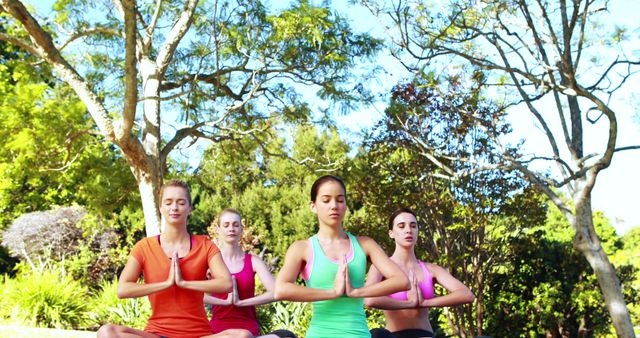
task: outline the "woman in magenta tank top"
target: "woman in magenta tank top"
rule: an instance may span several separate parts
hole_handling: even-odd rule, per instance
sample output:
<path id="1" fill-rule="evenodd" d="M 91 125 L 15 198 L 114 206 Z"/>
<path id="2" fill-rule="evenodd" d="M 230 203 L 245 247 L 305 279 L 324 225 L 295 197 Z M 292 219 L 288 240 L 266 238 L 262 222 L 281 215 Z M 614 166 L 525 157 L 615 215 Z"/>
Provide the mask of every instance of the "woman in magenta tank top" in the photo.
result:
<path id="1" fill-rule="evenodd" d="M 400 208 L 393 213 L 389 220 L 389 236 L 395 240 L 395 250 L 390 259 L 408 275 L 411 282 L 411 290 L 380 297 L 368 298 L 364 301 L 367 306 L 382 309 L 385 315 L 386 329 L 371 329 L 372 338 L 412 338 L 433 337 L 433 331 L 429 321 L 429 308 L 450 306 L 468 303 L 474 301 L 474 296 L 470 290 L 445 269 L 435 264 L 419 261 L 415 254 L 415 247 L 418 236 L 418 226 L 415 214 L 410 209 Z M 372 265 L 367 278 L 366 284 L 375 284 L 383 278 L 376 268 Z M 434 296 L 434 283 L 438 283 L 448 291 L 446 295 L 440 296 Z"/>
<path id="2" fill-rule="evenodd" d="M 215 222 L 214 226 L 218 234 L 219 244 L 223 260 L 232 275 L 233 289 L 231 293 L 205 295 L 204 299 L 205 303 L 212 304 L 212 314 L 210 325 L 213 332 L 221 337 L 259 337 L 259 326 L 255 306 L 273 302 L 274 278 L 269 269 L 262 259 L 242 250 L 240 243 L 244 227 L 239 211 L 229 208 L 222 211 Z M 294 333 L 284 330 L 279 330 L 260 337 L 295 337 Z M 255 295 L 255 277 L 256 273 L 266 290 L 262 295 Z"/>

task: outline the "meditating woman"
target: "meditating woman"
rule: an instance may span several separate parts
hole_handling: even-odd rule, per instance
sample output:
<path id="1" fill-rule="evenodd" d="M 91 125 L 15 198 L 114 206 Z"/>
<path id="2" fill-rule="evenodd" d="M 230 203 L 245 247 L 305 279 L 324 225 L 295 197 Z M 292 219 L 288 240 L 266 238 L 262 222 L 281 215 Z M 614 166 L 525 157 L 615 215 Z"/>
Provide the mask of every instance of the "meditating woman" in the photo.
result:
<path id="1" fill-rule="evenodd" d="M 109 324 L 102 326 L 98 332 L 98 337 L 146 337 L 150 338 L 169 337 L 215 337 L 211 331 L 204 308 L 203 293 L 226 293 L 232 291 L 232 280 L 217 247 L 206 236 L 190 235 L 187 230 L 187 220 L 192 210 L 190 191 L 186 181 L 172 180 L 162 186 L 160 193 L 160 212 L 165 220 L 166 228 L 162 234 L 140 240 L 133 248 L 118 282 L 117 293 L 119 298 L 149 297 L 152 313 L 144 330 Z M 207 270 L 211 271 L 212 279 L 206 279 Z M 144 283 L 137 283 L 142 274 L 144 278 Z"/>
<path id="2" fill-rule="evenodd" d="M 319 177 L 312 185 L 310 199 L 311 210 L 318 216 L 319 231 L 309 239 L 296 241 L 288 249 L 283 266 L 276 279 L 275 293 L 276 299 L 310 302 L 314 302 L 311 322 L 306 334 L 306 338 L 353 338 L 370 337 L 363 305 L 363 298 L 381 296 L 408 289 L 410 285 L 406 276 L 386 255 L 382 249 L 369 237 L 353 235 L 343 230 L 343 220 L 347 210 L 345 185 L 341 179 L 330 175 Z M 371 262 L 385 279 L 379 283 L 364 286 L 367 259 Z M 295 283 L 299 273 L 306 282 L 306 287 Z"/>
<path id="3" fill-rule="evenodd" d="M 366 298 L 365 305 L 383 310 L 386 322 L 386 328 L 375 329 L 371 330 L 372 338 L 412 338 L 433 337 L 433 331 L 429 319 L 429 308 L 458 305 L 472 302 L 475 298 L 471 291 L 445 269 L 435 264 L 423 262 L 417 259 L 415 251 L 419 228 L 414 212 L 406 208 L 401 208 L 394 212 L 389 218 L 389 236 L 395 240 L 395 250 L 390 259 L 411 279 L 411 290 L 393 293 L 383 296 Z M 384 275 L 380 273 L 376 266 L 372 266 L 367 277 L 366 285 L 375 285 L 384 279 Z M 447 290 L 447 294 L 442 296 L 435 296 L 434 287 L 435 283 L 439 284 Z"/>

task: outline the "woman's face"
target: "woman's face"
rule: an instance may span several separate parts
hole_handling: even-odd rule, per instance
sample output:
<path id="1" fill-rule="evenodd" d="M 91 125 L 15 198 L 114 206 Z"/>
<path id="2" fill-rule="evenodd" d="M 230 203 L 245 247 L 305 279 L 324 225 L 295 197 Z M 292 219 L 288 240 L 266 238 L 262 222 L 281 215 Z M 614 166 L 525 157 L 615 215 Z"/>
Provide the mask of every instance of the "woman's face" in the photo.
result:
<path id="1" fill-rule="evenodd" d="M 226 243 L 230 244 L 234 244 L 239 243 L 243 232 L 243 225 L 241 220 L 241 216 L 235 213 L 229 212 L 225 212 L 220 216 L 218 232 L 220 240 Z"/>
<path id="2" fill-rule="evenodd" d="M 397 215 L 393 221 L 393 226 L 392 230 L 389 230 L 389 236 L 394 239 L 397 245 L 406 246 L 412 246 L 416 243 L 418 236 L 418 229 L 417 222 L 416 218 L 412 214 L 403 212 Z"/>
<path id="3" fill-rule="evenodd" d="M 342 187 L 341 184 L 335 181 L 326 181 L 319 186 L 318 192 L 314 202 L 313 200 L 310 205 L 312 210 L 318 217 L 320 224 L 332 226 L 340 226 L 345 215 L 347 209 L 345 192 Z"/>
<path id="4" fill-rule="evenodd" d="M 161 201 L 160 211 L 165 220 L 168 225 L 186 225 L 188 217 L 192 211 L 192 207 L 189 203 L 187 191 L 183 187 L 169 186 L 164 188 Z"/>

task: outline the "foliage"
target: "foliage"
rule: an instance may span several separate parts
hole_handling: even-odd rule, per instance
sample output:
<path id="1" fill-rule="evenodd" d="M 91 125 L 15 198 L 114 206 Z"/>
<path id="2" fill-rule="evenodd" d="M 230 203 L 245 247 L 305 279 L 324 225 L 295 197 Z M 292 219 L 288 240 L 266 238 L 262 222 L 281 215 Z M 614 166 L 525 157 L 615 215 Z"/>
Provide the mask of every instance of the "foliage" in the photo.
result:
<path id="1" fill-rule="evenodd" d="M 85 210 L 79 207 L 68 207 L 47 211 L 25 214 L 17 218 L 3 234 L 3 244 L 15 255 L 27 260 L 34 270 L 43 270 L 53 262 L 63 262 L 67 256 L 73 255 L 77 251 L 77 246 L 82 234 L 78 224 L 86 214 Z"/>
<path id="2" fill-rule="evenodd" d="M 259 1 L 224 0 L 211 2 L 190 1 L 186 3 L 177 1 L 149 2 L 138 6 L 118 5 L 110 1 L 57 1 L 53 7 L 53 18 L 36 21 L 23 21 L 24 17 L 32 17 L 20 3 L 5 4 L 8 21 L 15 26 L 23 25 L 28 34 L 21 30 L 0 37 L 33 52 L 49 64 L 65 70 L 55 73 L 69 83 L 83 101 L 101 133 L 109 143 L 119 146 L 138 183 L 147 224 L 147 236 L 159 233 L 159 215 L 157 211 L 157 195 L 172 151 L 204 139 L 216 142 L 250 136 L 260 143 L 282 121 L 308 121 L 312 112 L 300 86 L 315 91 L 315 96 L 347 109 L 370 95 L 354 76 L 355 61 L 372 57 L 380 48 L 381 42 L 367 35 L 353 32 L 346 20 L 330 10 L 327 3 L 316 6 L 305 0 L 296 1 L 284 9 L 272 13 Z M 47 31 L 52 31 L 60 41 L 73 41 L 75 45 L 63 48 L 55 45 Z M 142 97 L 144 102 L 140 106 L 142 114 L 138 114 L 136 102 Z"/>
<path id="3" fill-rule="evenodd" d="M 297 337 L 304 337 L 311 320 L 311 316 L 312 312 L 310 304 L 302 302 L 296 302 L 281 301 L 272 303 L 267 307 L 258 308 L 258 313 L 261 325 L 261 332 L 268 332 L 279 329 L 286 329 L 295 333 Z"/>
<path id="4" fill-rule="evenodd" d="M 597 281 L 587 262 L 573 247 L 571 230 L 557 208 L 550 205 L 546 224 L 503 237 L 508 244 L 502 254 L 506 257 L 502 264 L 494 266 L 488 277 L 489 286 L 485 295 L 487 307 L 486 318 L 486 332 L 495 336 L 512 336 L 547 335 L 561 337 L 601 336 L 610 333 L 610 320 L 601 304 L 605 301 L 598 289 Z M 619 239 L 606 219 L 599 213 L 596 223 L 598 233 L 603 242 L 603 247 L 618 250 Z M 620 276 L 624 286 L 633 277 L 623 272 L 627 270 L 623 265 L 616 268 L 622 272 Z"/>
<path id="5" fill-rule="evenodd" d="M 97 293 L 91 300 L 89 307 L 91 308 L 89 324 L 95 328 L 108 323 L 140 329 L 144 329 L 148 319 L 151 314 L 151 308 L 147 297 L 135 298 L 119 299 L 116 294 L 117 286 L 117 280 L 106 280 L 101 282 Z"/>
<path id="6" fill-rule="evenodd" d="M 48 269 L 41 271 L 32 271 L 24 270 L 14 279 L 4 278 L 2 288 L 2 297 L 3 305 L 0 314 L 2 318 L 28 326 L 37 327 L 48 327 L 70 329 L 85 327 L 87 322 L 88 304 L 88 291 L 86 287 L 70 276 L 62 274 L 58 269 Z"/>
<path id="7" fill-rule="evenodd" d="M 277 258 L 284 257 L 287 248 L 295 240 L 307 238 L 318 230 L 313 226 L 317 221 L 308 206 L 310 186 L 316 177 L 328 172 L 339 175 L 345 173 L 348 147 L 335 130 L 328 130 L 320 133 L 312 126 L 301 126 L 292 131 L 292 146 L 288 157 L 265 156 L 265 152 L 283 148 L 284 139 L 275 140 L 265 148 L 250 139 L 224 142 L 213 145 L 208 149 L 200 167 L 198 181 L 194 184 L 199 192 L 198 202 L 191 217 L 191 227 L 195 229 L 206 228 L 223 208 L 232 207 L 241 211 L 245 225 L 260 241 L 256 248 L 259 252 L 266 248 L 266 252 Z"/>
<path id="8" fill-rule="evenodd" d="M 0 40 L 0 137 L 3 141 L 0 145 L 0 215 L 0 230 L 4 230 L 19 216 L 26 213 L 50 209 L 63 205 L 81 205 L 95 217 L 105 220 L 119 218 L 112 213 L 122 213 L 124 207 L 135 201 L 137 196 L 131 175 L 123 158 L 118 156 L 114 147 L 99 140 L 93 133 L 95 127 L 81 102 L 73 97 L 69 88 L 54 80 L 49 64 L 39 62 L 33 55 Z M 1 260 L 0 271 L 14 273 L 12 269 L 17 262 L 14 258 L 10 257 L 4 246 L 0 249 Z M 24 36 L 25 32 L 3 17 L 0 29 L 14 35 Z M 83 240 L 76 243 L 82 253 Z"/>
<path id="9" fill-rule="evenodd" d="M 0 63 L 0 137 L 3 141 L 0 148 L 0 228 L 5 228 L 14 218 L 23 213 L 49 209 L 56 205 L 69 205 L 75 203 L 87 206 L 89 210 L 104 214 L 111 212 L 129 201 L 133 180 L 123 159 L 116 155 L 114 148 L 96 138 L 92 133 L 94 127 L 86 114 L 85 108 L 80 101 L 72 99 L 69 88 L 62 85 L 51 87 L 41 81 L 42 74 L 38 74 L 26 61 L 11 60 L 11 64 L 15 64 L 13 70 Z"/>
<path id="10" fill-rule="evenodd" d="M 373 236 L 390 254 L 394 247 L 387 234 L 388 215 L 401 206 L 412 208 L 418 217 L 421 238 L 416 248 L 418 257 L 445 266 L 478 296 L 475 307 L 465 306 L 451 308 L 444 312 L 448 333 L 463 336 L 483 334 L 476 329 L 482 326 L 484 307 L 482 295 L 486 292 L 486 276 L 492 265 L 500 263 L 506 243 L 492 233 L 510 232 L 538 224 L 544 220 L 544 211 L 539 194 L 518 175 L 495 170 L 475 171 L 475 163 L 484 163 L 488 166 L 494 165 L 499 150 L 492 138 L 509 130 L 508 124 L 489 126 L 493 120 L 502 118 L 500 110 L 484 100 L 477 88 L 480 75 L 476 78 L 467 80 L 457 77 L 442 81 L 429 77 L 397 85 L 393 90 L 391 100 L 383 118 L 367 136 L 363 146 L 354 162 L 352 191 L 361 207 L 354 214 L 352 222 L 358 233 Z M 443 153 L 470 159 L 466 162 L 453 161 Z M 529 215 L 522 215 L 521 210 L 530 210 Z M 480 126 L 476 121 L 485 121 Z"/>

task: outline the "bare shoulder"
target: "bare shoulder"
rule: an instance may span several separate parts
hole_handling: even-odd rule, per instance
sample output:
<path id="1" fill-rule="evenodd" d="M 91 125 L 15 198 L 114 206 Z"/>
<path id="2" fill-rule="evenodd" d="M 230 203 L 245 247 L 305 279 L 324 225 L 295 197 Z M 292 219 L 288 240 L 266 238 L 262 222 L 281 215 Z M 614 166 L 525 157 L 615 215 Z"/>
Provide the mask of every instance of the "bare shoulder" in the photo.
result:
<path id="1" fill-rule="evenodd" d="M 448 270 L 447 269 L 443 267 L 433 263 L 429 263 L 425 262 L 425 266 L 432 275 L 435 276 L 445 274 L 449 275 L 450 274 Z"/>
<path id="2" fill-rule="evenodd" d="M 264 260 L 259 256 L 255 254 L 251 253 L 249 253 L 251 257 L 252 264 L 265 264 Z"/>
<path id="3" fill-rule="evenodd" d="M 371 238 L 367 236 L 356 236 L 356 237 L 358 241 L 361 246 L 367 246 L 376 245 L 377 247 L 377 243 Z"/>
<path id="4" fill-rule="evenodd" d="M 286 254 L 287 257 L 294 256 L 290 258 L 293 258 L 295 257 L 305 261 L 306 261 L 306 259 L 307 253 L 310 247 L 309 244 L 309 240 L 305 239 L 306 240 L 297 240 L 292 243 L 289 247 Z"/>

